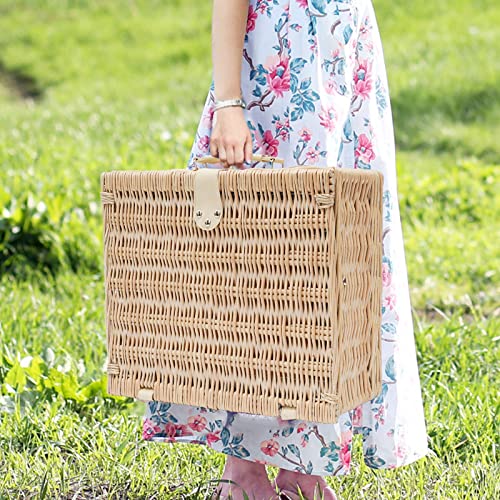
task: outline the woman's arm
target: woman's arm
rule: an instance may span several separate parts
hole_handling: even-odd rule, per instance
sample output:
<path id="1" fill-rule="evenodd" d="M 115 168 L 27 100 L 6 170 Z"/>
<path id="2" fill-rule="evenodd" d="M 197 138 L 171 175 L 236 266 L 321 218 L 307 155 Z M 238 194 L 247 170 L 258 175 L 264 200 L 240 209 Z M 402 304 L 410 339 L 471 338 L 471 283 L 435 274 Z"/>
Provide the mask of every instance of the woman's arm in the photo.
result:
<path id="1" fill-rule="evenodd" d="M 248 13 L 249 0 L 213 0 L 212 36 L 212 55 L 216 98 L 221 100 L 235 98 L 240 96 L 243 43 Z"/>
<path id="2" fill-rule="evenodd" d="M 221 100 L 241 97 L 241 76 L 244 38 L 248 13 L 249 0 L 213 0 L 212 39 L 212 50 L 213 72 L 216 99 Z M 244 160 L 251 161 L 252 149 L 252 137 L 245 120 L 244 111 L 241 107 L 227 107 L 215 111 L 215 124 L 211 135 L 210 146 L 211 154 L 219 158 L 224 167 L 235 165 L 241 168 Z"/>

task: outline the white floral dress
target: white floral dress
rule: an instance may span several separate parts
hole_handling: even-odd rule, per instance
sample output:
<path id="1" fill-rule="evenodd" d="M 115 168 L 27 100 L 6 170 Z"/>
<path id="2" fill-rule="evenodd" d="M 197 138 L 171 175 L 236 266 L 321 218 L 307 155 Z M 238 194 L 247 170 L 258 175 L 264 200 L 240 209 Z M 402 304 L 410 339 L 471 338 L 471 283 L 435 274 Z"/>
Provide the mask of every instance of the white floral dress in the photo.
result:
<path id="1" fill-rule="evenodd" d="M 336 424 L 327 424 L 234 412 L 155 401 L 147 402 L 143 422 L 143 438 L 150 441 L 199 443 L 226 454 L 307 474 L 322 475 L 341 475 L 349 472 L 353 434 L 362 434 L 364 462 L 373 469 L 394 468 L 411 463 L 429 453 L 414 339 L 407 275 L 398 201 L 393 128 L 385 65 L 379 32 L 371 0 L 250 0 L 244 47 L 241 90 L 247 105 L 245 115 L 254 139 L 254 153 L 277 156 L 285 160 L 285 168 L 303 164 L 380 170 L 384 175 L 384 223 L 382 352 L 383 386 L 379 396 L 340 416 Z M 208 155 L 214 116 L 214 85 L 212 80 L 187 167 L 191 170 L 193 155 Z M 269 168 L 270 164 L 252 163 L 246 168 Z"/>

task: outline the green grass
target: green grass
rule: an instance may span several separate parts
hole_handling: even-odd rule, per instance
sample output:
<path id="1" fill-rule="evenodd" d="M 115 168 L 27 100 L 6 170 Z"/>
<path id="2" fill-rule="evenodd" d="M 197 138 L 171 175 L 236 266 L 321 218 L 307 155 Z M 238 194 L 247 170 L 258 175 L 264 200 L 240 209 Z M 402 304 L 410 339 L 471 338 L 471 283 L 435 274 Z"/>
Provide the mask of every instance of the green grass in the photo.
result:
<path id="1" fill-rule="evenodd" d="M 99 498 L 118 498 L 128 492 L 129 498 L 205 498 L 210 481 L 220 476 L 225 456 L 200 446 L 152 444 L 140 440 L 140 421 L 144 404 L 107 396 L 102 368 L 106 357 L 103 302 L 102 247 L 99 174 L 104 170 L 184 168 L 211 78 L 210 29 L 211 3 L 192 0 L 139 1 L 0 0 L 0 236 L 0 255 L 14 248 L 0 278 L 0 498 L 61 498 Z M 500 19 L 496 0 L 374 1 L 388 69 L 396 131 L 399 195 L 430 447 L 436 454 L 395 471 L 374 471 L 363 465 L 359 440 L 354 446 L 352 474 L 328 480 L 343 499 L 370 498 L 488 499 L 498 497 L 498 344 L 500 337 L 498 310 L 498 212 L 499 121 L 500 41 L 494 35 Z M 31 268 L 35 262 L 48 264 L 53 274 Z"/>

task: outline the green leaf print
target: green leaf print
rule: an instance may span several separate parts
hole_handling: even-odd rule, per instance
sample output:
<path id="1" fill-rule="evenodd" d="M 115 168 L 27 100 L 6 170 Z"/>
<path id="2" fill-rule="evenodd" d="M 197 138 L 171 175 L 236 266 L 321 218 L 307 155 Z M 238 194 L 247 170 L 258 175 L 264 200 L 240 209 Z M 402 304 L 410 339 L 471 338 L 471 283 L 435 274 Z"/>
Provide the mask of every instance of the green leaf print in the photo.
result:
<path id="1" fill-rule="evenodd" d="M 382 458 L 375 456 L 377 452 L 377 448 L 376 444 L 366 448 L 365 452 L 364 453 L 364 461 L 367 466 L 374 468 L 379 468 L 385 464 L 386 463 Z"/>
<path id="2" fill-rule="evenodd" d="M 243 439 L 243 433 L 238 434 L 234 435 L 231 441 L 231 444 L 236 445 L 240 443 Z"/>
<path id="3" fill-rule="evenodd" d="M 230 433 L 229 431 L 225 426 L 222 430 L 220 435 L 221 439 L 222 442 L 224 446 L 227 446 L 229 441 Z"/>
<path id="4" fill-rule="evenodd" d="M 378 457 L 368 457 L 364 459 L 365 464 L 370 467 L 373 468 L 378 468 L 382 467 L 385 463 L 385 462 L 382 458 Z"/>
<path id="5" fill-rule="evenodd" d="M 395 373 L 394 356 L 391 356 L 387 361 L 387 362 L 385 366 L 385 372 L 388 377 L 393 381 L 395 381 L 396 380 Z"/>
<path id="6" fill-rule="evenodd" d="M 321 448 L 320 453 L 321 458 L 326 456 L 332 460 L 338 460 L 338 450 L 341 448 L 334 442 L 336 441 L 331 441 L 328 446 L 325 447 L 325 446 Z"/>
<path id="7" fill-rule="evenodd" d="M 231 447 L 227 447 L 222 450 L 222 453 L 235 456 L 239 458 L 244 458 L 249 456 L 250 454 L 248 450 L 244 447 L 240 445 L 239 446 Z"/>

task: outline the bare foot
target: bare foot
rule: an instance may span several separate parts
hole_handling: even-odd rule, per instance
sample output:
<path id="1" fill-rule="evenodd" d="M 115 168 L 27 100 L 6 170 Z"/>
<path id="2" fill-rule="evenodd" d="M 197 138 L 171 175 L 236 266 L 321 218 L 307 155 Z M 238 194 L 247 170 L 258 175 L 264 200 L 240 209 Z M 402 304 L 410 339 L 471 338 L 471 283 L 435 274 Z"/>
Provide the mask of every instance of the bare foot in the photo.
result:
<path id="1" fill-rule="evenodd" d="M 280 469 L 275 481 L 274 482 L 282 494 L 280 498 L 284 500 L 301 500 L 300 492 L 305 500 L 338 500 L 333 490 L 327 484 L 324 478 L 320 476 L 311 475 Z"/>
<path id="2" fill-rule="evenodd" d="M 228 455 L 226 461 L 224 472 L 221 479 L 233 481 L 231 483 L 227 482 L 220 482 L 212 498 L 214 500 L 222 499 L 245 500 L 244 492 L 250 500 L 277 500 L 280 498 L 271 484 L 269 480 L 265 466 L 261 464 Z"/>

